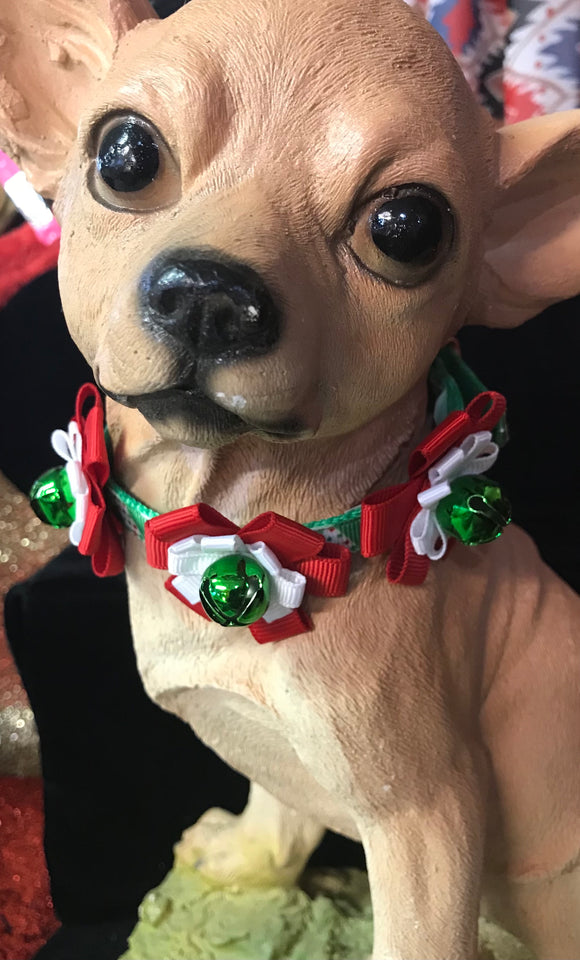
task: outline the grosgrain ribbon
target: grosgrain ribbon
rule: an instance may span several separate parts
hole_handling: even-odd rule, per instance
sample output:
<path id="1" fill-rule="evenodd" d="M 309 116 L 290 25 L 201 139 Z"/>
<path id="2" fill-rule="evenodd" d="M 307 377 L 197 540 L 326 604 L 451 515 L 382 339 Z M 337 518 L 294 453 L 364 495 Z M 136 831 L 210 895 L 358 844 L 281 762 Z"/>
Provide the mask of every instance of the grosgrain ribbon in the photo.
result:
<path id="1" fill-rule="evenodd" d="M 344 546 L 326 543 L 322 535 L 273 512 L 261 514 L 243 527 L 238 527 L 207 504 L 200 503 L 151 518 L 145 525 L 145 544 L 148 564 L 156 568 L 166 570 L 171 574 L 165 585 L 169 591 L 197 613 L 206 616 L 198 597 L 197 579 L 205 560 L 200 560 L 197 542 L 207 538 L 217 544 L 220 551 L 239 541 L 262 565 L 270 564 L 277 577 L 274 602 L 269 608 L 266 615 L 248 628 L 259 643 L 273 642 L 311 630 L 313 626 L 308 615 L 297 602 L 302 577 L 305 591 L 315 596 L 334 597 L 345 595 L 348 585 L 351 557 L 350 551 Z M 194 578 L 189 585 L 183 581 L 190 576 Z M 215 552 L 205 567 L 216 558 Z M 281 612 L 277 606 L 288 608 Z"/>
<path id="2" fill-rule="evenodd" d="M 388 582 L 419 586 L 425 580 L 430 562 L 429 556 L 415 552 L 411 538 L 411 528 L 415 518 L 422 508 L 419 497 L 430 485 L 429 472 L 453 447 L 460 446 L 469 435 L 492 430 L 505 412 L 506 402 L 502 395 L 493 391 L 484 391 L 476 396 L 464 410 L 451 413 L 412 453 L 409 460 L 409 481 L 371 494 L 363 500 L 361 514 L 361 554 L 366 557 L 389 553 L 386 571 Z"/>
<path id="3" fill-rule="evenodd" d="M 103 577 L 118 574 L 124 569 L 124 554 L 121 538 L 122 527 L 119 521 L 107 507 L 104 491 L 110 476 L 110 466 L 105 437 L 104 411 L 101 397 L 96 385 L 87 383 L 79 391 L 76 402 L 75 418 L 83 439 L 82 458 L 82 468 L 89 484 L 89 506 L 82 538 L 78 548 L 81 553 L 91 557 L 93 570 L 97 576 Z M 85 417 L 84 410 L 88 403 L 93 403 Z"/>
<path id="4" fill-rule="evenodd" d="M 110 476 L 110 467 L 105 438 L 103 404 L 98 390 L 94 384 L 88 383 L 82 386 L 77 395 L 75 417 L 70 423 L 67 431 L 59 430 L 53 432 L 51 439 L 54 450 L 65 460 L 68 479 L 75 499 L 75 519 L 70 529 L 69 537 L 81 554 L 91 557 L 93 570 L 97 576 L 104 577 L 120 573 L 124 567 L 124 553 L 120 538 L 121 528 L 120 522 L 107 509 L 104 493 L 105 486 Z M 93 403 L 85 417 L 84 410 L 89 401 Z"/>
<path id="5" fill-rule="evenodd" d="M 261 541 L 246 545 L 237 534 L 213 537 L 197 536 L 186 538 L 171 545 L 168 550 L 168 570 L 174 576 L 173 588 L 184 595 L 190 604 L 194 605 L 199 602 L 199 590 L 205 570 L 218 559 L 233 554 L 250 557 L 257 561 L 270 576 L 270 603 L 262 618 L 269 623 L 286 616 L 301 605 L 306 587 L 306 578 L 298 572 L 283 568 L 274 553 Z"/>
<path id="6" fill-rule="evenodd" d="M 56 453 L 65 461 L 67 475 L 72 493 L 75 500 L 75 518 L 69 530 L 69 538 L 71 543 L 78 547 L 81 541 L 87 515 L 89 502 L 89 486 L 82 469 L 82 437 L 76 420 L 71 420 L 67 431 L 60 429 L 53 431 L 51 438 L 51 444 Z"/>
<path id="7" fill-rule="evenodd" d="M 436 514 L 437 504 L 451 493 L 451 482 L 460 477 L 479 475 L 484 473 L 494 465 L 500 449 L 492 440 L 491 431 L 481 431 L 469 435 L 460 446 L 455 446 L 434 466 L 428 472 L 429 487 L 418 494 L 417 499 L 422 508 L 412 521 L 410 528 L 410 539 L 416 553 L 421 556 L 426 555 L 431 562 L 441 559 L 446 553 L 449 538 L 438 521 Z"/>

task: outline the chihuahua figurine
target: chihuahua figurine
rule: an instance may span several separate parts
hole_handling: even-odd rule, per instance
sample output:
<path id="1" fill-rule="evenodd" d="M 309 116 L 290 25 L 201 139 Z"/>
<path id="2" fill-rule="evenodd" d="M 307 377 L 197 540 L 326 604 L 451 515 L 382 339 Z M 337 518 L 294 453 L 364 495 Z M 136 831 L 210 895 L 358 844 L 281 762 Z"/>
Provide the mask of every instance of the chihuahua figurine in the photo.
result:
<path id="1" fill-rule="evenodd" d="M 147 543 L 128 530 L 124 545 L 132 625 L 139 669 L 149 696 L 188 723 L 222 758 L 252 780 L 247 810 L 239 817 L 213 809 L 185 834 L 177 853 L 220 883 L 294 883 L 326 827 L 363 842 L 376 926 L 373 960 L 467 960 L 475 957 L 479 907 L 520 937 L 544 960 L 577 960 L 580 953 L 580 600 L 541 560 L 531 540 L 512 524 L 500 539 L 472 549 L 460 543 L 411 582 L 385 578 L 385 555 L 353 555 L 348 588 L 306 591 L 300 633 L 266 642 L 241 623 L 226 627 L 196 609 L 199 593 L 177 595 L 178 578 L 209 537 L 221 537 L 249 563 L 254 518 L 277 515 L 279 549 L 260 556 L 276 575 L 278 614 L 298 606 L 287 595 L 349 549 L 339 540 L 294 576 L 281 529 L 310 529 L 309 551 L 321 551 L 309 521 L 343 514 L 377 492 L 407 482 L 408 456 L 431 435 L 426 379 L 435 357 L 466 322 L 513 328 L 552 303 L 580 293 L 580 110 L 497 129 L 474 99 L 455 61 L 436 32 L 401 0 L 194 0 L 164 21 L 142 0 L 0 0 L 0 143 L 40 193 L 52 200 L 62 231 L 59 277 L 66 321 L 105 395 L 115 482 L 152 512 Z M 489 444 L 484 408 L 479 404 L 472 435 Z"/>

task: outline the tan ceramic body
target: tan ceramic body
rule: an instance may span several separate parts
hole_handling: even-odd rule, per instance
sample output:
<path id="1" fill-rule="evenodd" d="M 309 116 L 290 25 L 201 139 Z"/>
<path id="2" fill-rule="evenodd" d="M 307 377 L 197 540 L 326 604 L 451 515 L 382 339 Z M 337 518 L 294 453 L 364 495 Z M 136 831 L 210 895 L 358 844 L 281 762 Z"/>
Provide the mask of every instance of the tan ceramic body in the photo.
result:
<path id="1" fill-rule="evenodd" d="M 148 505 L 162 512 L 204 500 L 241 525 L 267 508 L 302 522 L 342 512 L 379 485 L 404 479 L 407 454 L 428 428 L 425 375 L 439 348 L 467 321 L 511 326 L 580 289 L 576 252 L 580 233 L 580 118 L 575 112 L 499 132 L 476 106 L 443 42 L 399 0 L 246 3 L 196 2 L 160 23 L 145 2 L 28 0 L 17 8 L 0 0 L 2 139 L 41 190 L 54 193 L 63 230 L 60 281 L 67 323 L 104 389 L 119 394 L 143 394 L 174 384 L 181 358 L 142 324 L 137 297 L 138 279 L 153 257 L 175 246 L 214 248 L 249 263 L 264 277 L 284 307 L 284 332 L 274 351 L 258 360 L 216 366 L 207 384 L 211 400 L 248 418 L 248 431 L 236 438 L 177 418 L 149 425 L 138 412 L 113 403 L 107 406 L 118 478 Z M 131 618 L 140 673 L 151 698 L 187 721 L 220 756 L 254 781 L 247 810 L 240 820 L 212 811 L 184 837 L 179 853 L 222 881 L 294 881 L 326 826 L 362 840 L 367 857 L 375 920 L 374 960 L 463 960 L 475 956 L 477 914 L 483 894 L 486 908 L 529 942 L 543 960 L 580 957 L 580 773 L 580 600 L 543 564 L 528 537 L 511 527 L 500 541 L 473 551 L 458 546 L 415 588 L 388 585 L 383 560 L 355 561 L 349 594 L 338 601 L 309 600 L 315 632 L 260 648 L 248 632 L 205 623 L 164 590 L 165 575 L 146 566 L 143 544 L 128 534 L 126 548 Z M 407 289 L 363 269 L 353 238 L 373 196 L 395 185 L 418 181 L 441 191 L 454 209 L 456 231 L 451 253 L 431 278 Z M 153 207 L 113 211 L 90 192 L 96 123 L 114 111 L 140 112 L 159 128 L 169 149 Z M 260 428 L 295 415 L 308 427 L 309 439 L 273 444 Z M 35 62 L 34 84 L 21 68 L 24 62 Z"/>

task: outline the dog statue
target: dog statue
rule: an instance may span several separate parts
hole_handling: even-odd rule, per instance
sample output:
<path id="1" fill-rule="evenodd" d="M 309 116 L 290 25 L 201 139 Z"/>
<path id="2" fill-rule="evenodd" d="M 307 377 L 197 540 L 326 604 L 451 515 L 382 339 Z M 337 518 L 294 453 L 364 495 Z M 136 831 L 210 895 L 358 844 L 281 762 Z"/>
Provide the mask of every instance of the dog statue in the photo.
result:
<path id="1" fill-rule="evenodd" d="M 475 101 L 444 42 L 401 0 L 246 0 L 196 0 L 161 22 L 144 0 L 0 0 L 0 142 L 41 193 L 53 199 L 62 230 L 60 284 L 67 323 L 107 399 L 114 482 L 148 512 L 146 542 L 128 531 L 124 551 L 139 672 L 152 699 L 187 722 L 225 760 L 252 780 L 248 807 L 240 817 L 211 810 L 184 836 L 179 854 L 222 883 L 293 883 L 326 827 L 364 843 L 376 926 L 373 960 L 464 960 L 475 957 L 479 902 L 545 960 L 580 958 L 580 599 L 541 562 L 530 538 L 512 525 L 499 540 L 472 548 L 459 544 L 434 563 L 443 542 L 425 497 L 433 424 L 427 401 L 427 373 L 440 350 L 466 322 L 510 328 L 580 290 L 580 110 L 497 130 Z M 455 456 L 494 458 L 492 434 L 504 409 L 498 395 L 485 392 L 434 428 L 439 451 L 443 431 Z M 251 599 L 226 628 L 206 613 L 229 577 L 246 577 Z M 396 545 L 381 526 L 394 489 L 428 525 L 413 538 L 406 526 Z M 364 555 L 352 554 L 344 529 L 328 544 L 314 520 L 350 516 L 360 504 Z M 235 567 L 195 582 L 198 560 L 217 544 Z M 112 525 L 97 573 L 120 569 Z M 98 419 L 100 400 L 84 392 L 76 420 Z M 93 486 L 83 494 L 92 511 L 100 509 Z M 72 463 L 77 440 L 63 442 Z"/>

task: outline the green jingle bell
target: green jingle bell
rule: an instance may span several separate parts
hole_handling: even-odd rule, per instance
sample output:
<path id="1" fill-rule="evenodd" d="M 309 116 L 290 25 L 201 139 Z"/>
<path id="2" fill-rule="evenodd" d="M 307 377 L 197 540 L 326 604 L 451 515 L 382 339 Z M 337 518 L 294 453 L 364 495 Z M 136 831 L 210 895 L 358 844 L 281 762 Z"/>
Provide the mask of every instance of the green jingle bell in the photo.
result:
<path id="1" fill-rule="evenodd" d="M 40 520 L 56 528 L 63 528 L 70 527 L 75 519 L 76 506 L 65 467 L 53 467 L 41 475 L 34 483 L 30 492 L 30 501 L 33 511 Z"/>
<path id="2" fill-rule="evenodd" d="M 266 570 L 255 559 L 238 554 L 232 554 L 216 560 L 206 569 L 200 587 L 200 601 L 205 611 L 210 618 L 222 626 L 247 626 L 259 620 L 267 610 L 270 598 L 270 579 Z"/>
<path id="3" fill-rule="evenodd" d="M 508 500 L 503 497 L 500 487 L 484 476 L 465 476 L 452 481 L 450 494 L 439 502 L 436 509 L 436 517 L 442 529 L 447 533 L 465 544 L 470 546 L 488 543 L 500 536 L 503 528 L 511 522 L 511 506 Z"/>

